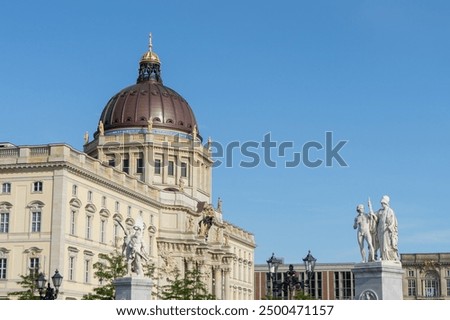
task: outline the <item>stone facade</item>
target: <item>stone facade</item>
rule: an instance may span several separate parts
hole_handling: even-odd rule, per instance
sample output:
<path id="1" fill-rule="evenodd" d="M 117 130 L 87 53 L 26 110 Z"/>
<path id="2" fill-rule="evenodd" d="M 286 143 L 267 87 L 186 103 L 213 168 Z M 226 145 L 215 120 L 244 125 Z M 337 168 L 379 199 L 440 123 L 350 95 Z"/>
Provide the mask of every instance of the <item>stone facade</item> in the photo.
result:
<path id="1" fill-rule="evenodd" d="M 84 134 L 84 151 L 79 151 L 66 144 L 56 144 L 29 146 L 16 146 L 10 143 L 0 144 L 0 298 L 6 298 L 8 292 L 21 290 L 17 283 L 21 276 L 37 270 L 44 272 L 49 279 L 57 268 L 64 279 L 59 295 L 59 299 L 79 299 L 101 284 L 94 276 L 94 265 L 99 259 L 99 254 L 107 254 L 121 249 L 127 229 L 131 229 L 137 220 L 143 221 L 146 253 L 155 269 L 152 285 L 152 298 L 156 299 L 159 292 L 178 271 L 182 276 L 186 270 L 196 268 L 202 272 L 204 282 L 217 299 L 254 299 L 253 266 L 255 243 L 253 234 L 226 221 L 223 216 L 221 200 L 213 204 L 212 193 L 212 176 L 213 162 L 209 140 L 204 146 L 192 111 L 185 100 L 173 90 L 161 84 L 159 57 L 150 50 L 141 58 L 138 84 L 124 89 L 110 99 L 103 111 L 92 142 L 88 133 Z"/>
<path id="2" fill-rule="evenodd" d="M 157 290 L 167 282 L 177 267 L 182 272 L 187 268 L 199 267 L 205 275 L 205 281 L 218 299 L 253 299 L 253 253 L 255 245 L 253 235 L 225 221 L 221 213 L 210 205 L 210 194 L 206 192 L 210 187 L 209 179 L 195 179 L 195 173 L 183 192 L 174 189 L 164 190 L 143 181 L 140 177 L 127 174 L 120 168 L 107 166 L 100 159 L 95 159 L 64 144 L 42 146 L 10 147 L 0 149 L 0 183 L 2 187 L 0 198 L 1 225 L 0 230 L 0 260 L 2 268 L 0 274 L 0 296 L 5 297 L 8 292 L 19 289 L 16 282 L 38 264 L 48 278 L 57 268 L 64 277 L 60 299 L 79 298 L 100 284 L 93 276 L 93 264 L 98 261 L 98 254 L 111 252 L 122 245 L 123 233 L 113 220 L 118 219 L 131 227 L 139 214 L 146 225 L 145 236 L 149 255 L 156 268 L 153 297 L 157 297 Z M 210 212 L 213 216 L 213 222 L 207 234 L 200 234 L 199 223 L 205 215 L 204 204 L 209 204 Z M 243 294 L 234 294 L 237 289 Z"/>

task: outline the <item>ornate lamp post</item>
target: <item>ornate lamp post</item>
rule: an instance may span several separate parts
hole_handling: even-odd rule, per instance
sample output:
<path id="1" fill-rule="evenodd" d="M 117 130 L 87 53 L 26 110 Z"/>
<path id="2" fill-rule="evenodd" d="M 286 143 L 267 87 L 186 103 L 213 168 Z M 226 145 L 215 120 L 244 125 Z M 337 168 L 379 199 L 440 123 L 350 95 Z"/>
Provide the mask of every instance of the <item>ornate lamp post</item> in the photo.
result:
<path id="1" fill-rule="evenodd" d="M 282 263 L 282 260 L 275 257 L 273 252 L 272 256 L 267 260 L 267 262 L 269 271 L 270 287 L 270 297 L 273 298 L 276 285 L 276 276 L 279 265 Z"/>
<path id="2" fill-rule="evenodd" d="M 55 300 L 57 297 L 59 291 L 59 287 L 60 287 L 62 283 L 63 277 L 60 275 L 58 270 L 56 270 L 54 275 L 51 277 L 54 288 L 51 288 L 50 282 L 48 282 L 43 273 L 39 273 L 38 277 L 36 280 L 36 286 L 38 289 L 41 300 Z M 47 283 L 47 287 L 44 292 L 44 289 L 46 284 Z"/>
<path id="3" fill-rule="evenodd" d="M 309 249 L 307 256 L 304 258 L 303 259 L 307 276 L 307 280 L 308 294 L 310 294 L 311 286 L 311 280 L 314 275 L 314 270 L 317 259 L 314 258 Z"/>

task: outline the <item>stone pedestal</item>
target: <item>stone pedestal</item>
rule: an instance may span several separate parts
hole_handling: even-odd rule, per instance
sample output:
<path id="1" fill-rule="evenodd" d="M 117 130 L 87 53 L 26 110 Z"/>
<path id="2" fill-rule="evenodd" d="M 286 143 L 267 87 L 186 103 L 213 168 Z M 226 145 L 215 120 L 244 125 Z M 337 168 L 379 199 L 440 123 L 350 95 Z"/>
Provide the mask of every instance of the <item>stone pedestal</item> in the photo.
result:
<path id="1" fill-rule="evenodd" d="M 114 281 L 115 291 L 115 300 L 151 300 L 152 284 L 152 280 L 148 278 L 128 277 L 123 278 L 119 278 Z"/>
<path id="2" fill-rule="evenodd" d="M 403 272 L 401 263 L 396 261 L 377 261 L 373 262 L 356 264 L 353 270 L 352 270 L 355 277 L 355 300 L 403 300 L 402 278 Z"/>

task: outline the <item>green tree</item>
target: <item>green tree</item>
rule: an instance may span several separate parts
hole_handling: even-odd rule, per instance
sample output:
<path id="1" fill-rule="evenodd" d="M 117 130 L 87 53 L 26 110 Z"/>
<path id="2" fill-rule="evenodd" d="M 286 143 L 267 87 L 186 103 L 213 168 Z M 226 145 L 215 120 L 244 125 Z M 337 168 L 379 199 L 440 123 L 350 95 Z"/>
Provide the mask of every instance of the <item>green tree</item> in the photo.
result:
<path id="1" fill-rule="evenodd" d="M 94 277 L 99 279 L 102 285 L 92 290 L 95 292 L 84 295 L 82 299 L 85 300 L 114 300 L 115 296 L 115 288 L 113 283 L 115 279 L 126 276 L 127 272 L 127 266 L 121 253 L 117 251 L 107 254 L 99 254 L 99 261 L 93 265 L 94 271 Z M 146 276 L 151 278 L 153 276 L 154 268 L 153 264 L 144 265 L 145 275 Z"/>
<path id="2" fill-rule="evenodd" d="M 294 300 L 315 300 L 312 296 L 307 294 L 302 290 L 298 290 L 295 295 L 294 298 Z"/>
<path id="3" fill-rule="evenodd" d="M 202 280 L 202 276 L 201 272 L 197 269 L 191 270 L 186 271 L 184 277 L 181 276 L 179 271 L 180 270 L 176 269 L 175 274 L 175 280 L 169 280 L 170 284 L 164 287 L 161 294 L 160 293 L 160 298 L 164 300 L 213 300 L 216 298 L 209 293 L 206 286 Z"/>
<path id="4" fill-rule="evenodd" d="M 24 290 L 22 291 L 17 291 L 8 293 L 8 296 L 13 296 L 17 297 L 18 300 L 39 300 L 40 298 L 39 293 L 38 295 L 36 284 L 36 280 L 38 276 L 38 272 L 30 272 L 30 274 L 28 275 L 20 275 L 20 276 L 22 280 L 17 282 Z"/>

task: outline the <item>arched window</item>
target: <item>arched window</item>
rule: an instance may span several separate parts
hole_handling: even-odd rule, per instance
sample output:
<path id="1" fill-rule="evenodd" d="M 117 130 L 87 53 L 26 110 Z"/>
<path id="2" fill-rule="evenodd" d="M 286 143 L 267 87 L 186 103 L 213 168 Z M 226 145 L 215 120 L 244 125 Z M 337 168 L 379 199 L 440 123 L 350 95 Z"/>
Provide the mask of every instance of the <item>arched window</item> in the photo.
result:
<path id="1" fill-rule="evenodd" d="M 439 297 L 440 296 L 439 285 L 439 278 L 438 274 L 434 271 L 431 271 L 427 272 L 423 281 L 423 296 L 429 298 L 435 297 Z"/>

